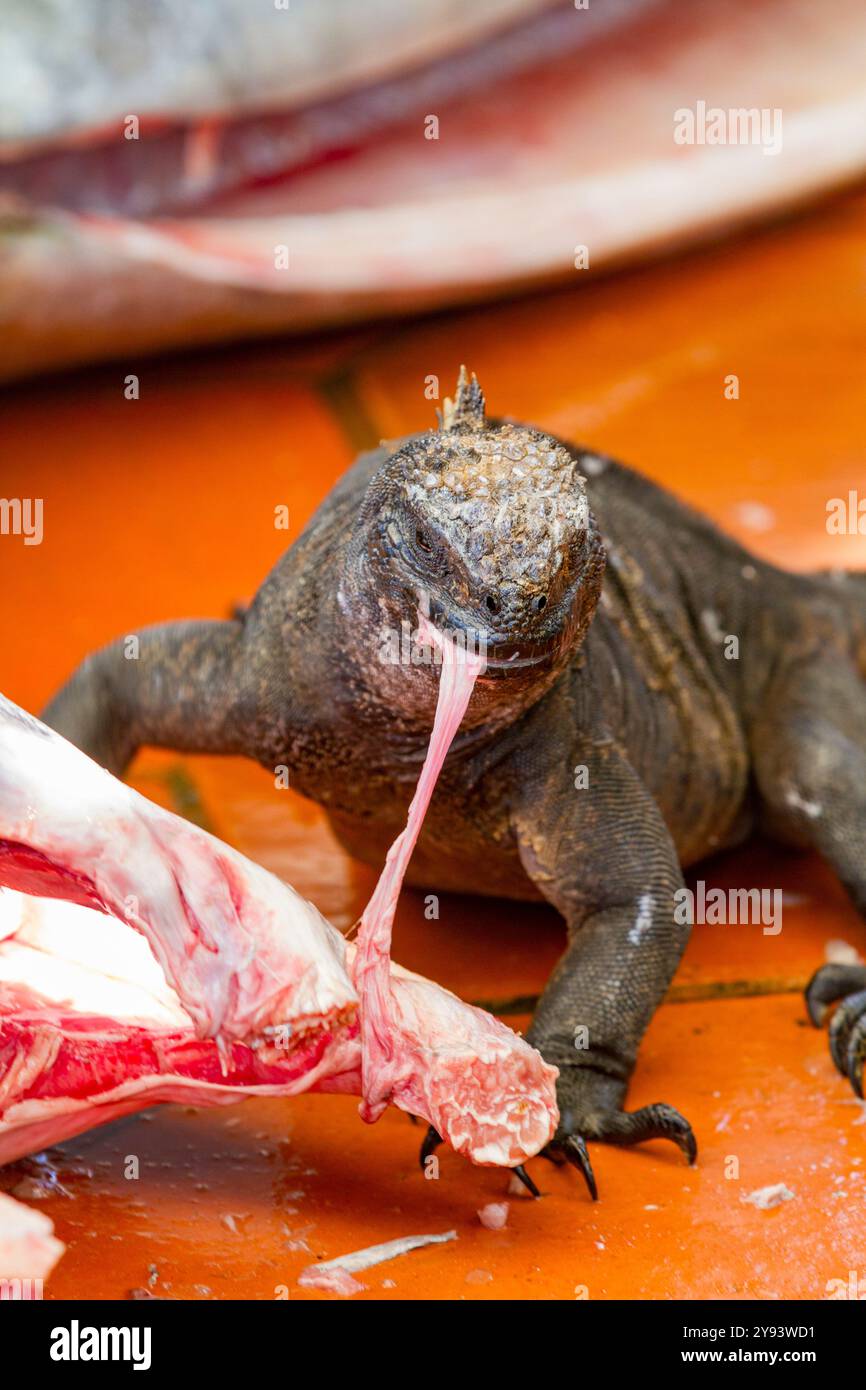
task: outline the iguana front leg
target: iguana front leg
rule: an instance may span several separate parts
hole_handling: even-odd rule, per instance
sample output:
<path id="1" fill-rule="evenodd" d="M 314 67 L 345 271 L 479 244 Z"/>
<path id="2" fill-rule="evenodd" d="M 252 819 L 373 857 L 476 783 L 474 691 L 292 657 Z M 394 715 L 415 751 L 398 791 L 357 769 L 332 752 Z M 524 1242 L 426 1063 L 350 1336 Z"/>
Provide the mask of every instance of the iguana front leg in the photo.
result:
<path id="1" fill-rule="evenodd" d="M 683 884 L 677 853 L 657 805 L 613 742 L 584 748 L 567 764 L 549 768 L 542 777 L 527 776 L 513 819 L 521 858 L 528 875 L 566 920 L 570 940 L 540 1000 L 527 1038 L 560 1070 L 558 1093 L 561 1119 L 550 1157 L 564 1157 L 583 1171 L 593 1197 L 597 1192 L 583 1141 L 598 1140 L 625 1146 L 662 1136 L 674 1140 L 693 1163 L 697 1148 L 690 1125 L 672 1106 L 658 1103 L 628 1114 L 622 1108 L 639 1043 L 678 965 L 690 926 L 675 919 L 675 893 Z M 586 768 L 586 786 L 574 787 L 571 770 L 575 763 Z"/>
<path id="2" fill-rule="evenodd" d="M 239 622 L 189 621 L 151 627 L 117 641 L 87 657 L 45 709 L 41 717 L 50 726 L 114 773 L 120 776 L 140 746 L 149 744 L 187 751 L 247 752 L 249 720 L 243 694 L 242 627 Z"/>

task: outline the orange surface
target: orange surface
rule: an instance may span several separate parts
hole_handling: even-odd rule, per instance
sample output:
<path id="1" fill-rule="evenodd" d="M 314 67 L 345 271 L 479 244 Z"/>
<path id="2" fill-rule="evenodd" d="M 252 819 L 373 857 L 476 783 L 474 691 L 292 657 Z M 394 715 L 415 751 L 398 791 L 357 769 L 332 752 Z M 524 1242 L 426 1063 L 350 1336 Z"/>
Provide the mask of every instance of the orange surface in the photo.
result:
<path id="1" fill-rule="evenodd" d="M 107 638 L 168 617 L 221 615 L 253 591 L 287 540 L 273 525 L 274 506 L 289 504 L 292 538 L 359 447 L 431 423 L 424 378 L 436 373 L 446 394 L 463 359 L 478 372 L 493 410 L 526 418 L 624 458 L 691 498 L 762 555 L 793 566 L 866 565 L 866 539 L 826 533 L 825 503 L 866 479 L 865 280 L 866 196 L 857 194 L 792 222 L 680 259 L 549 294 L 408 325 L 167 362 L 122 362 L 87 374 L 15 388 L 2 399 L 0 493 L 45 498 L 45 541 L 37 548 L 0 535 L 0 689 L 35 711 L 83 654 Z M 65 1191 L 42 1202 L 69 1248 L 49 1284 L 55 1297 L 116 1297 L 144 1284 L 169 1297 L 329 1298 L 295 1284 L 303 1265 L 403 1234 L 457 1229 L 458 1240 L 367 1271 L 364 1297 L 491 1298 L 824 1296 L 829 1279 L 866 1278 L 866 1111 L 832 1069 L 824 1035 L 806 1027 L 798 991 L 834 938 L 866 951 L 866 932 L 833 878 L 818 862 L 758 844 L 700 868 L 709 884 L 782 887 L 787 894 L 782 935 L 768 938 L 752 927 L 699 927 L 642 1050 L 629 1104 L 666 1099 L 689 1115 L 702 1146 L 699 1167 L 689 1171 L 671 1146 L 593 1150 L 602 1201 L 592 1207 L 574 1175 L 535 1161 L 542 1202 L 514 1198 L 505 1232 L 483 1230 L 475 1211 L 503 1193 L 508 1178 L 443 1155 L 439 1182 L 423 1180 L 415 1161 L 421 1132 L 395 1111 L 371 1129 L 358 1122 L 355 1100 L 330 1097 L 251 1103 L 223 1112 L 162 1109 L 72 1141 L 51 1155 Z M 337 848 L 317 809 L 243 762 L 145 752 L 133 772 L 141 790 L 194 816 L 290 880 L 342 928 L 356 919 L 374 877 Z M 418 895 L 405 894 L 398 919 L 395 954 L 470 999 L 492 1001 L 516 1024 L 547 976 L 563 939 L 556 915 L 540 908 L 443 895 L 441 921 L 425 922 Z M 741 1202 L 744 1193 L 784 1180 L 796 1198 L 770 1213 Z M 124 377 L 139 373 L 141 400 L 124 400 Z M 12 1189 L 33 1165 L 5 1169 L 0 1182 Z M 724 376 L 739 375 L 740 400 L 725 400 Z M 141 1158 L 139 1182 L 123 1178 L 127 1155 Z"/>

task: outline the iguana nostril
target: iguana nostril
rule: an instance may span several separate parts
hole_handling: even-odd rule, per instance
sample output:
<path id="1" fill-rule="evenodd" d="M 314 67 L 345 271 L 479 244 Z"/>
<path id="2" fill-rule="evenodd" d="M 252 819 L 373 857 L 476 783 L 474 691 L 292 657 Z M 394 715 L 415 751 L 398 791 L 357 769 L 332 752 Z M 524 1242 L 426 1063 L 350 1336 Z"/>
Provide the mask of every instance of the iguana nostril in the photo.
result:
<path id="1" fill-rule="evenodd" d="M 486 605 L 491 614 L 497 614 L 500 610 L 500 605 L 498 600 L 492 594 L 488 594 L 486 598 Z"/>
<path id="2" fill-rule="evenodd" d="M 545 596 L 541 595 L 536 601 L 534 605 L 536 612 L 541 612 L 545 608 L 547 600 Z"/>

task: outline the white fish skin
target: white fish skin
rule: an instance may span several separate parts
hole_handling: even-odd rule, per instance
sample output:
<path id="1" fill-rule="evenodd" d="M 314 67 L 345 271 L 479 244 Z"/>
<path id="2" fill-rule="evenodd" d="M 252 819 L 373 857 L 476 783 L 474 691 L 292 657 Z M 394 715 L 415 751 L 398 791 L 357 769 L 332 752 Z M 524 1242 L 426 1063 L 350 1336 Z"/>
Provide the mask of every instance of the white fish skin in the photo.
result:
<path id="1" fill-rule="evenodd" d="M 298 1279 L 299 1284 L 312 1283 L 315 1276 L 339 1270 L 354 1274 L 422 1247 L 449 1242 L 458 1238 L 457 1230 L 450 1230 L 443 1233 L 401 1237 L 308 1266 L 302 1272 Z"/>
<path id="2" fill-rule="evenodd" d="M 442 110 L 439 142 L 422 142 L 418 120 L 409 121 L 345 159 L 301 171 L 282 186 L 225 199 L 207 215 L 149 220 L 80 217 L 10 204 L 0 219 L 0 376 L 12 377 L 35 369 L 156 348 L 299 330 L 494 296 L 507 288 L 575 278 L 575 247 L 586 245 L 592 268 L 675 247 L 790 206 L 855 179 L 866 167 L 866 7 L 856 0 L 816 6 L 809 0 L 732 0 L 725 6 L 701 0 L 688 7 L 660 0 L 574 55 L 509 79 L 477 101 L 464 95 Z M 700 99 L 721 108 L 766 108 L 783 112 L 783 146 L 770 156 L 758 145 L 675 144 L 674 113 Z M 275 246 L 289 249 L 288 269 L 275 268 Z"/>
<path id="3" fill-rule="evenodd" d="M 254 5 L 248 0 L 163 0 L 158 5 L 126 0 L 7 0 L 0 10 L 0 142 L 11 155 L 31 144 L 95 138 L 133 113 L 143 122 L 243 113 L 295 106 L 430 60 L 551 2 L 547 0 L 438 0 L 294 0 L 280 9 L 273 0 Z"/>
<path id="4" fill-rule="evenodd" d="M 63 136 L 46 144 L 0 144 L 0 194 L 12 194 L 34 205 L 141 218 L 182 212 L 233 191 L 276 179 L 282 182 L 338 153 L 341 158 L 378 140 L 388 131 L 409 120 L 416 130 L 428 113 L 448 112 L 459 99 L 483 100 L 488 89 L 506 86 L 521 73 L 536 69 L 547 60 L 577 54 L 617 26 L 631 23 L 639 10 L 662 4 L 665 0 L 611 0 L 576 19 L 573 6 L 561 0 L 539 16 L 531 3 L 529 18 L 468 42 L 460 25 L 443 35 L 442 42 L 464 44 L 439 56 L 345 91 L 337 83 L 328 88 L 324 72 L 322 95 L 299 106 L 250 113 L 195 114 L 153 126 L 139 120 L 138 139 L 126 139 L 126 124 L 108 124 L 91 139 Z M 382 35 L 381 53 L 387 53 L 391 35 Z"/>

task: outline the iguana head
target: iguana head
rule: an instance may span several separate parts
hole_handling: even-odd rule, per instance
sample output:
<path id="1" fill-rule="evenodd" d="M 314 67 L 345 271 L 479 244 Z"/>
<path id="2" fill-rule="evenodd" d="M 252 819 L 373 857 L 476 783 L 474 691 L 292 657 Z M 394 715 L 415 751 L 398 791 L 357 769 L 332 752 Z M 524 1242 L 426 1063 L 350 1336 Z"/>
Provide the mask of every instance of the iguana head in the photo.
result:
<path id="1" fill-rule="evenodd" d="M 355 522 L 340 591 L 340 605 L 353 630 L 355 650 L 375 632 L 376 688 L 405 716 L 416 711 L 426 721 L 434 704 L 438 673 L 408 651 L 407 633 L 416 628 L 419 609 L 455 640 L 486 652 L 487 668 L 474 693 L 466 724 L 484 722 L 494 710 L 515 712 L 533 702 L 550 685 L 583 638 L 599 596 L 605 558 L 576 458 L 557 440 L 532 427 L 486 418 L 484 398 L 477 380 L 462 368 L 454 401 L 445 400 L 439 429 L 398 441 L 386 463 L 373 476 Z"/>

